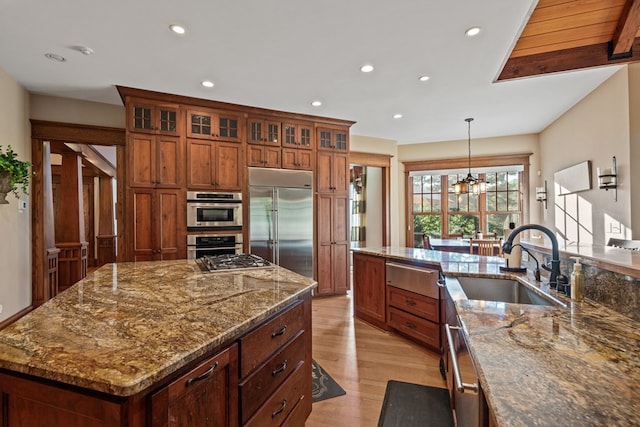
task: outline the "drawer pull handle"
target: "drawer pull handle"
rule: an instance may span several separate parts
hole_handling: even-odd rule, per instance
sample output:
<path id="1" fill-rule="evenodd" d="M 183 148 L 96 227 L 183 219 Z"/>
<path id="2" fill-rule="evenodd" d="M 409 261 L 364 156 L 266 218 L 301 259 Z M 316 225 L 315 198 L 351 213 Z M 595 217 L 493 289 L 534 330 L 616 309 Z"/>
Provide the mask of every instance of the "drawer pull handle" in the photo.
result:
<path id="1" fill-rule="evenodd" d="M 272 338 L 283 335 L 286 331 L 287 327 L 286 325 L 281 328 L 281 329 L 276 332 L 273 332 L 272 334 Z"/>
<path id="2" fill-rule="evenodd" d="M 284 362 L 276 369 L 272 371 L 272 376 L 274 376 L 282 372 L 286 369 L 288 360 L 284 360 Z"/>
<path id="3" fill-rule="evenodd" d="M 278 415 L 284 411 L 286 407 L 286 403 L 287 403 L 286 399 L 282 401 L 281 407 L 272 413 L 272 418 Z"/>
<path id="4" fill-rule="evenodd" d="M 209 378 L 219 363 L 220 362 L 216 361 L 212 365 L 207 371 L 200 375 L 199 376 L 187 379 L 186 382 L 185 386 L 187 387 L 194 383 L 195 382 L 203 380 Z"/>
<path id="5" fill-rule="evenodd" d="M 409 306 L 415 306 L 416 304 L 415 300 L 411 299 L 406 299 L 406 304 Z"/>
<path id="6" fill-rule="evenodd" d="M 408 328 L 412 329 L 416 329 L 416 325 L 415 324 L 410 322 L 406 322 L 405 324 Z"/>

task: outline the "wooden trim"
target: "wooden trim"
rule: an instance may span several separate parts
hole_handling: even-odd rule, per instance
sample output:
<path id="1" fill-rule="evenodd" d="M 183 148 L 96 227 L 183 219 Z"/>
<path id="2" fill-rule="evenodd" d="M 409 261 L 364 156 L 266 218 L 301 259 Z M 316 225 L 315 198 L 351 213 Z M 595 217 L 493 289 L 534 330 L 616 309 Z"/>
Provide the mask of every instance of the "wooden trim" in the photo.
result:
<path id="1" fill-rule="evenodd" d="M 27 314 L 35 308 L 31 305 L 30 305 L 17 313 L 1 322 L 0 323 L 0 330 L 1 330 L 17 320 Z"/>
<path id="2" fill-rule="evenodd" d="M 360 165 L 373 166 L 385 168 L 386 167 L 390 167 L 390 161 L 393 156 L 389 155 L 372 153 L 356 152 L 352 151 L 348 154 L 350 154 L 350 163 Z"/>
<path id="3" fill-rule="evenodd" d="M 640 0 L 627 0 L 625 4 L 612 39 L 612 43 L 611 56 L 629 54 L 640 26 Z"/>
<path id="4" fill-rule="evenodd" d="M 265 115 L 271 118 L 293 119 L 311 121 L 326 124 L 332 124 L 342 126 L 351 126 L 357 122 L 353 121 L 304 114 L 287 112 L 262 108 L 209 100 L 180 95 L 163 93 L 122 86 L 116 86 L 122 100 L 126 106 L 126 97 L 143 98 L 149 100 L 197 106 L 214 109 L 219 109 L 254 115 L 254 114 Z"/>
<path id="5" fill-rule="evenodd" d="M 469 157 L 455 158 L 444 159 L 424 160 L 407 162 L 403 162 L 405 170 L 405 172 L 450 169 L 467 168 L 469 164 Z M 494 155 L 471 157 L 471 167 L 489 167 L 498 166 L 521 165 L 528 165 L 530 156 L 534 153 L 524 153 L 520 154 Z"/>
<path id="6" fill-rule="evenodd" d="M 622 64 L 640 61 L 640 39 L 636 38 L 631 49 L 631 54 L 623 58 L 610 59 L 610 43 L 603 43 L 525 56 L 512 58 L 508 60 L 499 75 L 497 81 L 513 79 L 538 75 L 600 66 Z"/>
<path id="7" fill-rule="evenodd" d="M 77 124 L 60 122 L 44 121 L 31 119 L 31 137 L 50 141 L 57 140 L 72 143 L 79 143 L 97 145 L 120 145 L 124 146 L 126 142 L 125 133 L 125 129 L 121 128 L 107 127 Z"/>
<path id="8" fill-rule="evenodd" d="M 382 168 L 383 183 L 382 194 L 382 203 L 383 207 L 382 218 L 383 227 L 382 234 L 382 246 L 389 246 L 391 241 L 390 230 L 390 186 L 391 188 L 390 179 L 391 175 L 390 168 L 391 155 L 380 154 L 359 152 L 349 152 L 349 162 L 352 164 Z"/>

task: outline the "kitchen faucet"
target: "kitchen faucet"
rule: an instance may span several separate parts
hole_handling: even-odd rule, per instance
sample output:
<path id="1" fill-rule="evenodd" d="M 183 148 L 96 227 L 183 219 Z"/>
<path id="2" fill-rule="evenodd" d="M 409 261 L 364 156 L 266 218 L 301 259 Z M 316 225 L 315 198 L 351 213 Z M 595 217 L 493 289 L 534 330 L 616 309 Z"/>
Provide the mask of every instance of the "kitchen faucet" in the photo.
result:
<path id="1" fill-rule="evenodd" d="M 530 258 L 532 258 L 535 262 L 536 263 L 536 267 L 534 271 L 534 276 L 536 281 L 541 281 L 540 270 L 540 266 L 538 261 L 536 257 L 525 247 L 518 243 L 518 244 L 512 246 L 512 249 L 516 247 L 519 247 L 528 254 Z"/>
<path id="2" fill-rule="evenodd" d="M 529 229 L 533 229 L 541 231 L 549 237 L 552 245 L 552 255 L 551 268 L 544 265 L 542 267 L 550 272 L 549 284 L 553 287 L 557 289 L 559 276 L 561 276 L 560 269 L 559 248 L 557 239 L 551 230 L 541 225 L 533 224 L 526 224 L 528 225 L 523 225 L 516 228 L 510 233 L 503 245 L 503 253 L 510 254 L 513 248 L 513 240 L 516 235 L 525 230 Z"/>

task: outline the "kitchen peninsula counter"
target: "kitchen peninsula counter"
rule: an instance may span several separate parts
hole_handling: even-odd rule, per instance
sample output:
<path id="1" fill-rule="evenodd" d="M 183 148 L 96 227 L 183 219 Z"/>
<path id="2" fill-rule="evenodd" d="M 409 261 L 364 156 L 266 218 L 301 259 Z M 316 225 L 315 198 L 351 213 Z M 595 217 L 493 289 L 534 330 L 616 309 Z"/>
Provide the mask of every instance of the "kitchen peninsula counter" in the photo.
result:
<path id="1" fill-rule="evenodd" d="M 451 288 L 459 316 L 468 335 L 470 351 L 475 362 L 480 383 L 496 426 L 621 426 L 640 425 L 640 325 L 632 319 L 594 302 L 573 303 L 553 290 L 542 289 L 564 302 L 567 306 L 542 306 L 470 300 L 456 294 L 454 279 Z M 500 273 L 499 266 L 504 264 L 505 259 L 400 247 L 354 249 L 354 252 L 383 257 L 388 259 L 440 267 L 447 278 L 459 276 L 504 278 L 510 277 L 544 289 L 525 274 Z"/>
<path id="2" fill-rule="evenodd" d="M 309 294 L 317 282 L 276 266 L 228 273 L 202 273 L 194 261 L 170 261 L 107 264 L 35 310 L 0 331 L 0 370 L 15 372 L 116 396 L 131 396 L 141 392 L 181 368 L 228 343 L 292 302 Z"/>

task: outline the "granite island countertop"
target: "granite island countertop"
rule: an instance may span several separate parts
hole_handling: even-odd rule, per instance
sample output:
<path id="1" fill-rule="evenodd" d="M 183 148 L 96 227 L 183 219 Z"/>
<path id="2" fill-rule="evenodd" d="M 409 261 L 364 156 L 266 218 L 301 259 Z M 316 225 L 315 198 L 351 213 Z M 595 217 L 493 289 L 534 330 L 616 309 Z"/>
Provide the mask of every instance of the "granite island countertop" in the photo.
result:
<path id="1" fill-rule="evenodd" d="M 208 353 L 242 333 L 316 286 L 316 282 L 278 266 L 224 273 L 202 273 L 192 260 L 106 264 L 54 298 L 0 331 L 0 368 L 120 396 L 131 396 L 143 390 L 201 356 Z"/>
<path id="2" fill-rule="evenodd" d="M 637 322 L 606 307 L 590 301 L 575 303 L 534 281 L 526 274 L 500 273 L 499 266 L 504 264 L 505 259 L 401 247 L 355 248 L 355 252 L 431 265 L 438 264 L 447 278 L 463 276 L 480 277 L 511 277 L 549 294 L 564 302 L 566 306 L 545 306 L 469 300 L 456 293 L 454 280 L 452 295 L 469 341 L 469 348 L 476 365 L 479 380 L 497 426 L 640 426 L 640 326 Z"/>

